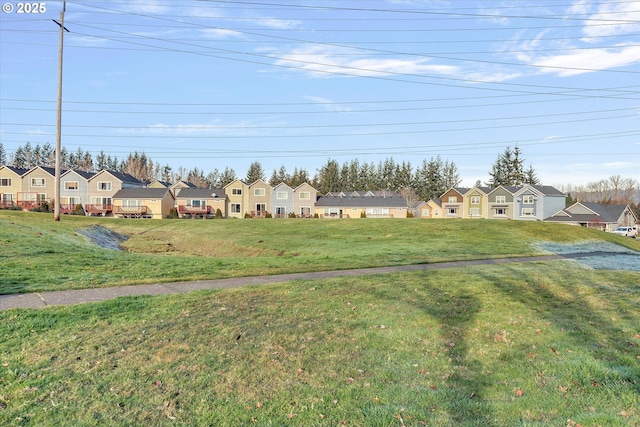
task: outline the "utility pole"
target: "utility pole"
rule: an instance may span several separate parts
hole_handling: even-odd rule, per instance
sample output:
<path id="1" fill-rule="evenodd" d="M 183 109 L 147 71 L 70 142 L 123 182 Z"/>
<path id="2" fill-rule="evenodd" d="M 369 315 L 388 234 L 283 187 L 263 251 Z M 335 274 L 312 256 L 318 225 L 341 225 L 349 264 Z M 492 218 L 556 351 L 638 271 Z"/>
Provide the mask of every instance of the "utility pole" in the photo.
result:
<path id="1" fill-rule="evenodd" d="M 59 40 L 58 71 L 58 87 L 57 110 L 57 124 L 56 137 L 55 160 L 54 209 L 54 221 L 60 221 L 60 177 L 61 155 L 61 127 L 62 105 L 62 81 L 63 59 L 63 39 L 64 31 L 68 31 L 64 26 L 64 15 L 66 8 L 66 1 L 63 1 L 63 5 L 60 14 L 60 22 L 53 20 L 60 27 Z"/>

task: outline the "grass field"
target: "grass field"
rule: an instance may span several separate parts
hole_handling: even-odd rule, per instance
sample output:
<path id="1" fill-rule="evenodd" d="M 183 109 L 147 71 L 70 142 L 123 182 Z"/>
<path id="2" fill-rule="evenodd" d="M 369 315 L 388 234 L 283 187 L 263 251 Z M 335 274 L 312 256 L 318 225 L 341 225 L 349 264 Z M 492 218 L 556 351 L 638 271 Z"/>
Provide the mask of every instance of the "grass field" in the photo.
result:
<path id="1" fill-rule="evenodd" d="M 55 223 L 51 215 L 0 210 L 0 294 L 16 293 L 245 276 L 355 268 L 530 255 L 538 253 L 531 243 L 543 241 L 563 243 L 581 241 L 611 241 L 640 251 L 640 242 L 606 233 L 558 224 L 535 222 L 477 220 L 470 221 L 452 220 L 373 219 L 344 221 L 312 219 L 306 220 L 181 220 L 143 221 L 65 216 Z M 130 238 L 123 244 L 127 251 L 118 251 L 103 249 L 89 242 L 78 230 L 100 224 Z"/>
<path id="2" fill-rule="evenodd" d="M 0 311 L 0 425 L 75 426 L 103 425 L 204 426 L 437 426 L 640 426 L 640 272 L 592 270 L 574 261 L 552 261 L 290 282 L 272 285 L 154 297 L 119 298 L 108 302 L 32 310 Z M 185 263 L 204 277 L 371 266 L 533 254 L 532 242 L 561 242 L 608 241 L 639 250 L 636 240 L 555 224 L 479 221 L 319 221 L 104 221 L 64 218 L 59 224 L 33 214 L 0 212 L 0 282 L 3 293 L 116 284 L 135 283 L 138 276 L 153 275 L 153 281 L 183 279 L 179 265 Z M 76 230 L 97 222 L 130 236 L 126 253 L 93 247 Z M 101 265 L 100 275 L 90 272 L 93 264 Z M 21 276 L 14 268 L 31 269 Z"/>

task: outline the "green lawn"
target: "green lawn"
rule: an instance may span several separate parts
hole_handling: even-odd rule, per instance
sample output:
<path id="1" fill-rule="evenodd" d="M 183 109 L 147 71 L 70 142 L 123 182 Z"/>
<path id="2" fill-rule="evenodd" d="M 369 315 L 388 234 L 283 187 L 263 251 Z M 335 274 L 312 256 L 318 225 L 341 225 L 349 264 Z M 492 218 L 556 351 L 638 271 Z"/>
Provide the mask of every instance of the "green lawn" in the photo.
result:
<path id="1" fill-rule="evenodd" d="M 640 242 L 606 233 L 558 224 L 535 222 L 477 220 L 357 219 L 350 220 L 292 219 L 240 220 L 129 220 L 64 216 L 60 222 L 54 222 L 51 214 L 0 211 L 0 294 L 98 287 L 285 273 L 316 271 L 461 260 L 531 255 L 538 253 L 532 243 L 541 241 L 562 243 L 569 242 L 609 240 L 640 251 Z M 124 244 L 127 251 L 115 251 L 101 248 L 89 242 L 78 230 L 100 224 L 130 237 Z"/>
<path id="2" fill-rule="evenodd" d="M 307 281 L 164 296 L 120 298 L 106 302 L 32 310 L 13 309 L 0 312 L 0 425 L 75 426 L 342 426 L 640 426 L 640 272 L 593 270 L 573 260 L 483 266 Z M 640 251 L 639 241 L 581 228 L 535 222 L 383 220 L 280 220 L 138 221 L 69 217 L 53 223 L 49 215 L 0 211 L 0 289 L 2 294 L 203 278 L 533 255 L 540 243 L 610 242 Z M 88 242 L 77 230 L 98 224 L 129 236 L 127 251 L 104 250 Z"/>
<path id="3" fill-rule="evenodd" d="M 478 426 L 624 426 L 640 425 L 640 275 L 634 272 L 594 271 L 564 260 L 544 263 L 499 265 L 309 281 L 168 296 L 125 298 L 80 306 L 0 312 L 0 425 L 77 426 L 101 425 L 206 426 L 284 425 L 293 426 Z"/>

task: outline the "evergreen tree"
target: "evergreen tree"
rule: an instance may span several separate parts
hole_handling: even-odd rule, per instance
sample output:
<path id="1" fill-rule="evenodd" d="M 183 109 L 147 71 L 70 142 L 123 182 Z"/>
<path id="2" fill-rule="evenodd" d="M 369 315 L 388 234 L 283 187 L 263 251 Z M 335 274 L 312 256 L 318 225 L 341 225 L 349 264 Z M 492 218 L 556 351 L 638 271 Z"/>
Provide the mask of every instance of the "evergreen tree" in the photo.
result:
<path id="1" fill-rule="evenodd" d="M 245 180 L 249 184 L 251 184 L 258 180 L 265 180 L 265 176 L 263 168 L 259 161 L 255 161 L 250 164 Z"/>
<path id="2" fill-rule="evenodd" d="M 333 191 L 341 191 L 340 172 L 338 162 L 332 159 L 329 159 L 326 164 L 322 166 L 317 175 L 315 180 L 316 182 L 316 188 L 319 194 L 323 195 Z"/>
<path id="3" fill-rule="evenodd" d="M 287 184 L 292 188 L 295 188 L 302 184 L 306 182 L 310 182 L 308 171 L 304 169 L 298 169 L 296 166 L 290 180 Z"/>
<path id="4" fill-rule="evenodd" d="M 96 157 L 96 169 L 99 171 L 105 169 L 107 169 L 107 157 L 103 150 L 101 150 L 99 154 Z"/>
<path id="5" fill-rule="evenodd" d="M 291 180 L 291 176 L 287 173 L 286 168 L 283 164 L 277 172 L 274 168 L 271 176 L 269 180 L 269 184 L 272 186 L 275 186 L 281 183 L 287 183 Z"/>
<path id="6" fill-rule="evenodd" d="M 7 157 L 5 149 L 2 143 L 0 141 L 0 166 L 7 165 Z"/>
<path id="7" fill-rule="evenodd" d="M 525 178 L 524 183 L 534 185 L 538 185 L 541 183 L 540 182 L 531 164 L 528 169 L 525 173 Z"/>
<path id="8" fill-rule="evenodd" d="M 443 192 L 452 187 L 458 187 L 462 180 L 459 175 L 456 164 L 452 162 L 446 161 L 444 165 L 444 188 Z"/>
<path id="9" fill-rule="evenodd" d="M 237 179 L 237 178 L 236 174 L 234 170 L 227 167 L 226 167 L 224 171 L 222 173 L 220 177 L 219 184 L 220 187 L 223 187 Z"/>
<path id="10" fill-rule="evenodd" d="M 49 167 L 55 167 L 55 148 L 48 142 L 42 146 L 41 151 L 41 160 L 42 166 Z"/>
<path id="11" fill-rule="evenodd" d="M 526 172 L 523 167 L 524 161 L 521 155 L 522 153 L 518 145 L 512 150 L 508 145 L 504 152 L 498 156 L 489 173 L 490 179 L 487 184 L 492 187 L 496 187 L 502 185 L 508 185 L 519 186 L 528 183 L 536 182 L 537 178 L 532 166 Z"/>

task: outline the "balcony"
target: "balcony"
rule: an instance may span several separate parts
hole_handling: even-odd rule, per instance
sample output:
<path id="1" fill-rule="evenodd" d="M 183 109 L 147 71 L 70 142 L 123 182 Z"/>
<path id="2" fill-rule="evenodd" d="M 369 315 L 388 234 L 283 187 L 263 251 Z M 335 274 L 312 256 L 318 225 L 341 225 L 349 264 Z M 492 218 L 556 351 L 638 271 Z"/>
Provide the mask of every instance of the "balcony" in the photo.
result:
<path id="1" fill-rule="evenodd" d="M 113 206 L 113 214 L 125 218 L 140 218 L 147 215 L 148 211 L 148 206 Z"/>
<path id="2" fill-rule="evenodd" d="M 180 217 L 184 217 L 191 218 L 200 217 L 205 218 L 208 216 L 212 215 L 212 206 L 204 206 L 182 205 L 178 205 L 178 213 Z"/>
<path id="3" fill-rule="evenodd" d="M 110 204 L 85 204 L 85 210 L 86 214 L 92 216 L 94 215 L 99 216 L 105 216 L 113 211 L 113 206 Z"/>

